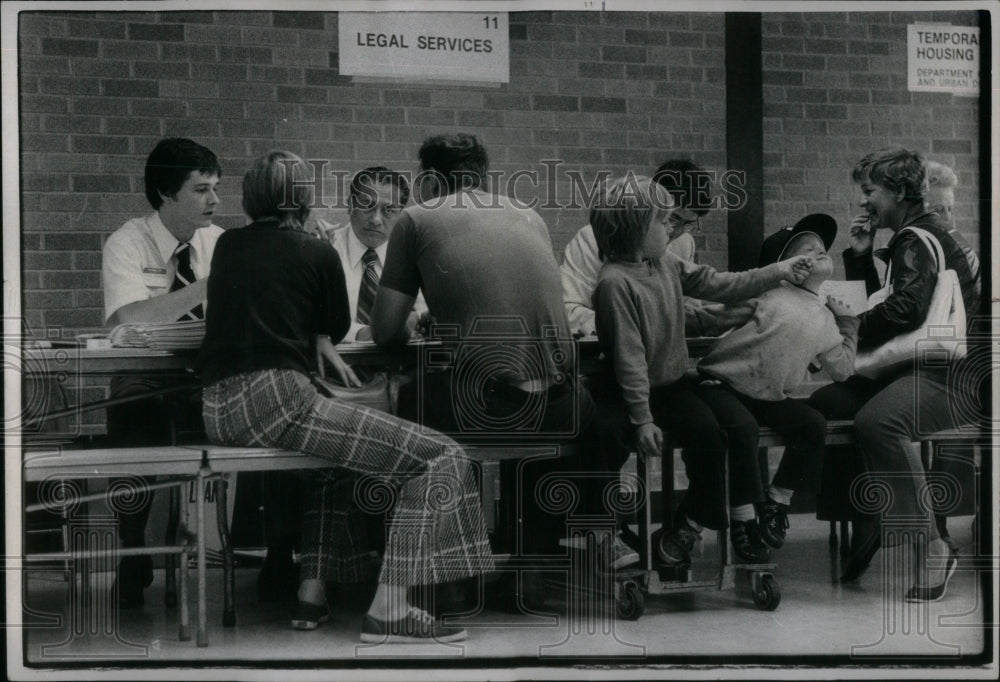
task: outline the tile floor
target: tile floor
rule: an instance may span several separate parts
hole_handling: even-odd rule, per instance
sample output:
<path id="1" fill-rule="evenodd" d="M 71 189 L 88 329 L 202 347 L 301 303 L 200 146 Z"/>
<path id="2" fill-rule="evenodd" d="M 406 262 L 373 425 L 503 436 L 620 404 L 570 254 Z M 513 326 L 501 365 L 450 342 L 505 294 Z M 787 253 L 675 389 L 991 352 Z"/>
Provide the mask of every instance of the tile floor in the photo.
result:
<path id="1" fill-rule="evenodd" d="M 970 558 L 975 554 L 969 517 L 952 518 L 949 526 L 965 557 L 942 602 L 916 606 L 901 601 L 910 579 L 884 580 L 882 574 L 907 553 L 882 550 L 858 585 L 841 586 L 831 579 L 839 573 L 838 559 L 832 559 L 827 539 L 828 525 L 806 514 L 792 515 L 788 544 L 774 556 L 782 601 L 775 612 L 757 611 L 749 598 L 730 589 L 646 598 L 646 612 L 635 622 L 600 615 L 584 620 L 568 617 L 565 589 L 551 587 L 544 605 L 549 614 L 537 616 L 486 608 L 460 618 L 470 632 L 466 642 L 450 645 L 361 645 L 357 639 L 366 597 L 334 600 L 334 618 L 313 632 L 295 632 L 289 627 L 290 604 L 257 604 L 255 568 L 237 570 L 237 627 L 222 628 L 222 569 L 209 569 L 209 648 L 178 641 L 176 611 L 163 608 L 163 574 L 159 570 L 142 610 L 121 612 L 120 617 L 105 616 L 109 573 L 96 576 L 96 601 L 83 602 L 76 619 L 68 603 L 69 587 L 57 573 L 35 573 L 28 578 L 25 661 L 43 666 L 107 664 L 111 666 L 238 665 L 257 667 L 303 666 L 330 669 L 388 665 L 436 665 L 482 668 L 543 665 L 760 663 L 783 665 L 875 665 L 934 661 L 959 664 L 961 656 L 974 656 L 984 648 L 982 593 Z M 715 550 L 714 534 L 709 534 L 698 561 L 698 572 L 710 572 Z"/>

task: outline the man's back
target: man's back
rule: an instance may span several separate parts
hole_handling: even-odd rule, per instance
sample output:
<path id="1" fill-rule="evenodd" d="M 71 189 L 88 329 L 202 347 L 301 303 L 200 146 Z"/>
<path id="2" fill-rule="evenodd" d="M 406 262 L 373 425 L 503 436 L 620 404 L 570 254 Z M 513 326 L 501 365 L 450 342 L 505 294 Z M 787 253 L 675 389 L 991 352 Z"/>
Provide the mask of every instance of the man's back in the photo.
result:
<path id="1" fill-rule="evenodd" d="M 563 307 L 560 275 L 544 220 L 532 210 L 514 206 L 509 199 L 476 191 L 461 192 L 407 208 L 393 233 L 381 284 L 413 296 L 417 286 L 422 289 L 429 309 L 438 325 L 456 325 L 462 341 L 485 337 L 537 342 L 545 352 L 548 374 L 565 369 L 561 360 L 551 361 L 556 348 L 568 353 L 569 334 Z M 518 372 L 522 379 L 541 379 L 532 372 Z"/>

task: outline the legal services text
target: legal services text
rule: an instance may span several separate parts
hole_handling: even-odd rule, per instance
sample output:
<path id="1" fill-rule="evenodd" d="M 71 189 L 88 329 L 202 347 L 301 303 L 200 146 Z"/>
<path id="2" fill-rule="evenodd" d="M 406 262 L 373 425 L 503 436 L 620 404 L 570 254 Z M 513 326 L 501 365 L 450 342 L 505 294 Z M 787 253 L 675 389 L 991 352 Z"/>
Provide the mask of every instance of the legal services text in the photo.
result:
<path id="1" fill-rule="evenodd" d="M 434 51 L 445 51 L 475 53 L 490 53 L 494 50 L 491 39 L 467 38 L 421 35 L 416 38 L 416 49 Z M 368 47 L 410 49 L 406 35 L 400 34 L 366 33 L 357 32 L 357 46 Z"/>

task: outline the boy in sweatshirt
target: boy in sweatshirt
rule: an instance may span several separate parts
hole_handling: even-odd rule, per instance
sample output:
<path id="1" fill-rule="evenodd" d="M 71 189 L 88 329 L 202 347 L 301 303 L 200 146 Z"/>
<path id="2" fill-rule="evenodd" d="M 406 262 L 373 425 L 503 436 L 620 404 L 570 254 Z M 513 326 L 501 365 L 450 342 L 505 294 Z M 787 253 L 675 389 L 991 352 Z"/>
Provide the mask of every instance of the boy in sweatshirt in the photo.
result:
<path id="1" fill-rule="evenodd" d="M 725 434 L 710 407 L 703 400 L 697 382 L 685 378 L 689 360 L 685 340 L 684 295 L 722 302 L 735 302 L 763 293 L 786 279 L 800 284 L 808 275 L 812 261 L 805 255 L 756 270 L 736 273 L 721 273 L 708 266 L 682 261 L 665 250 L 668 220 L 673 203 L 667 191 L 649 178 L 630 174 L 611 183 L 591 211 L 590 219 L 603 263 L 593 297 L 598 340 L 607 357 L 624 405 L 624 439 L 633 441 L 640 456 L 660 456 L 664 444 L 663 429 L 682 447 L 690 486 L 673 525 L 661 535 L 656 551 L 660 560 L 668 564 L 690 563 L 690 552 L 704 527 L 718 529 L 725 526 L 723 459 L 727 450 Z M 756 467 L 756 452 L 751 460 L 731 463 L 741 477 Z"/>
<path id="2" fill-rule="evenodd" d="M 760 505 L 759 522 L 752 506 L 735 512 L 735 523 L 745 523 L 748 535 L 758 534 L 772 548 L 782 547 L 788 526 L 787 513 L 793 492 L 805 486 L 812 488 L 823 459 L 826 423 L 822 414 L 804 401 L 791 397 L 807 377 L 810 369 L 824 369 L 836 381 L 843 381 L 853 373 L 859 319 L 839 300 L 828 296 L 824 301 L 818 293 L 820 285 L 833 274 L 833 264 L 827 252 L 836 237 L 837 223 L 827 214 L 813 214 L 769 236 L 762 245 L 760 263 L 762 267 L 786 257 L 809 256 L 813 264 L 809 276 L 799 284 L 785 283 L 755 298 L 732 306 L 709 306 L 693 311 L 698 324 L 687 333 L 715 335 L 724 331 L 713 324 L 717 318 L 732 328 L 697 365 L 700 376 L 720 384 L 721 394 L 716 396 L 716 404 L 725 404 L 730 429 L 741 432 L 747 437 L 729 437 L 730 446 L 747 448 L 746 457 L 756 452 L 759 423 L 772 428 L 784 438 L 786 445 L 783 457 Z"/>

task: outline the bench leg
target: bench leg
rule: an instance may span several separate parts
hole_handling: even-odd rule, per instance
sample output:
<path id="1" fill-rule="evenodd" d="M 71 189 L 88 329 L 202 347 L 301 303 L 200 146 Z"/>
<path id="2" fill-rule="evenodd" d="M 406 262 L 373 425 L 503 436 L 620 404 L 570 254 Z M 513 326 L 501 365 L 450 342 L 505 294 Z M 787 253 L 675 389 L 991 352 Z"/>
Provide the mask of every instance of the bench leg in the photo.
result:
<path id="1" fill-rule="evenodd" d="M 176 546 L 180 512 L 180 502 L 181 486 L 176 486 L 169 489 L 169 502 L 165 546 Z M 173 554 L 165 555 L 165 592 L 164 601 L 167 608 L 177 607 L 176 570 L 177 556 Z"/>
<path id="2" fill-rule="evenodd" d="M 637 511 L 637 518 L 638 532 L 640 539 L 640 556 L 644 569 L 650 572 L 653 568 L 653 557 L 655 552 L 651 542 L 651 526 L 652 522 L 651 493 L 645 458 L 636 456 L 636 475 L 641 484 L 642 494 L 639 501 L 640 507 Z M 671 452 L 665 448 L 665 452 Z"/>
<path id="3" fill-rule="evenodd" d="M 224 602 L 223 627 L 234 627 L 236 623 L 234 600 L 234 559 L 227 515 L 227 496 L 228 480 L 223 476 L 218 482 L 218 488 L 216 499 L 218 531 L 222 547 L 224 570 L 224 585 L 223 590 Z"/>

